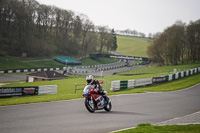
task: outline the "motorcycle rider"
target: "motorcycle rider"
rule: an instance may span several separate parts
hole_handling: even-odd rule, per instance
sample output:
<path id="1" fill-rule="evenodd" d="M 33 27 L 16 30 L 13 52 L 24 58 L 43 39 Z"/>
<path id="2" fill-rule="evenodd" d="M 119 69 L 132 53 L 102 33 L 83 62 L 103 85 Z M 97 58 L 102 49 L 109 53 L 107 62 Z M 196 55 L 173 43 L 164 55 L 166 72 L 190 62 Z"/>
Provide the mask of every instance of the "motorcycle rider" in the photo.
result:
<path id="1" fill-rule="evenodd" d="M 104 90 L 103 89 L 99 83 L 99 81 L 94 79 L 95 78 L 91 75 L 89 75 L 86 77 L 87 85 L 94 85 L 95 88 L 99 88 L 99 94 L 103 96 L 105 99 L 107 103 L 108 101 L 108 99 L 106 95 L 108 93 Z"/>

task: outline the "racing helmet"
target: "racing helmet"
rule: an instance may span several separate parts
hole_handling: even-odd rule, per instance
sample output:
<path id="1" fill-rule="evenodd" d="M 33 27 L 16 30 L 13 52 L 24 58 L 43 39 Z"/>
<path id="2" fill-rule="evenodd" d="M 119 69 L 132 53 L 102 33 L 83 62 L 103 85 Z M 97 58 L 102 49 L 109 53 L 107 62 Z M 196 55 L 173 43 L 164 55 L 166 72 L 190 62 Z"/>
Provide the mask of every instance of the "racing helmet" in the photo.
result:
<path id="1" fill-rule="evenodd" d="M 87 83 L 90 84 L 93 82 L 94 78 L 92 75 L 88 75 L 86 78 Z"/>

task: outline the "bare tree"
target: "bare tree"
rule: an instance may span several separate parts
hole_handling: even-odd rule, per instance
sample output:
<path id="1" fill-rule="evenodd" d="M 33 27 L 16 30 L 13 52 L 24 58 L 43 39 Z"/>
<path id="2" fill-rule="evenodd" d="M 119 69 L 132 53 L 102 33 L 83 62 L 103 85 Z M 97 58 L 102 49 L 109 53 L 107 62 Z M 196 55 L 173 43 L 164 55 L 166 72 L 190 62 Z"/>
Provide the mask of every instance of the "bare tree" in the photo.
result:
<path id="1" fill-rule="evenodd" d="M 107 41 L 107 36 L 108 28 L 104 26 L 100 26 L 98 27 L 99 33 L 99 48 L 100 46 L 99 51 L 100 55 L 101 54 L 103 50 L 103 47 L 106 45 Z"/>
<path id="2" fill-rule="evenodd" d="M 190 61 L 192 60 L 194 62 L 199 60 L 200 56 L 200 22 L 199 20 L 195 22 L 191 22 L 187 27 L 185 23 L 181 22 L 183 21 L 178 21 L 173 25 L 164 30 L 164 32 L 154 36 L 154 40 L 152 45 L 148 47 L 148 53 L 149 57 L 153 59 L 155 61 L 161 64 L 171 65 L 176 65 L 181 61 L 182 63 L 186 61 Z"/>
<path id="3" fill-rule="evenodd" d="M 1 47 L 0 52 L 6 55 L 16 55 L 18 56 L 25 52 L 30 56 L 35 56 L 57 54 L 79 56 L 84 56 L 91 52 L 96 52 L 97 43 L 101 36 L 102 41 L 101 50 L 104 48 L 110 49 L 109 40 L 107 37 L 102 34 L 98 33 L 97 32 L 93 23 L 89 19 L 86 15 L 80 14 L 75 14 L 73 11 L 60 9 L 54 6 L 49 6 L 40 4 L 34 0 L 0 0 L 0 43 Z M 109 37 L 111 33 L 107 33 L 108 29 L 107 27 L 105 32 Z M 101 32 L 104 33 L 104 31 Z"/>

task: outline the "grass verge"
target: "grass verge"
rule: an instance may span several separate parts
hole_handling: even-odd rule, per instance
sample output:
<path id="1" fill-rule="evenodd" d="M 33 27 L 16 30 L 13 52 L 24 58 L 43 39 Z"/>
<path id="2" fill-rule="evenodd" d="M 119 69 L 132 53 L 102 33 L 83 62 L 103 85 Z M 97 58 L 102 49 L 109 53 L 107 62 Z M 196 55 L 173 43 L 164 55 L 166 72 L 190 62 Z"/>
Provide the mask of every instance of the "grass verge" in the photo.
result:
<path id="1" fill-rule="evenodd" d="M 118 133 L 199 133 L 200 129 L 200 124 L 190 125 L 172 125 L 160 126 L 156 126 L 149 124 L 139 124 L 136 128 L 125 130 L 117 132 Z"/>

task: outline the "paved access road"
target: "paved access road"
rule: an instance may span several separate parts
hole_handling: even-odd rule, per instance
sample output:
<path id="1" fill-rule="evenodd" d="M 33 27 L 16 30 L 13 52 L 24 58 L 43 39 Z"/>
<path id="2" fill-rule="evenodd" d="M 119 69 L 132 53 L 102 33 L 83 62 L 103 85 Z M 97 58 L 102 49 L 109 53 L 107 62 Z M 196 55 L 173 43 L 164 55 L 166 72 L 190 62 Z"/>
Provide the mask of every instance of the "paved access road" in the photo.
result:
<path id="1" fill-rule="evenodd" d="M 103 110 L 97 111 L 94 113 L 89 113 L 86 109 L 84 105 L 84 99 L 70 100 L 53 102 L 49 102 L 29 104 L 6 106 L 0 106 L 0 132 L 3 133 L 70 133 L 101 133 L 108 132 L 124 128 L 132 127 L 142 123 L 149 123 L 154 124 L 174 118 L 184 116 L 195 112 L 200 111 L 200 84 L 187 89 L 177 91 L 165 92 L 153 92 L 147 93 L 133 94 L 110 96 L 112 103 L 113 107 L 111 112 L 106 112 Z"/>
<path id="2" fill-rule="evenodd" d="M 0 82 L 10 81 L 19 80 L 25 80 L 26 79 L 26 75 L 24 74 L 14 74 L 16 75 L 12 74 L 12 75 L 1 76 L 0 74 Z"/>

